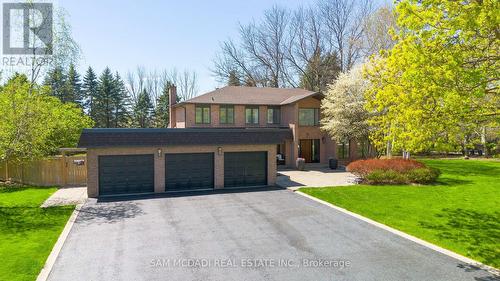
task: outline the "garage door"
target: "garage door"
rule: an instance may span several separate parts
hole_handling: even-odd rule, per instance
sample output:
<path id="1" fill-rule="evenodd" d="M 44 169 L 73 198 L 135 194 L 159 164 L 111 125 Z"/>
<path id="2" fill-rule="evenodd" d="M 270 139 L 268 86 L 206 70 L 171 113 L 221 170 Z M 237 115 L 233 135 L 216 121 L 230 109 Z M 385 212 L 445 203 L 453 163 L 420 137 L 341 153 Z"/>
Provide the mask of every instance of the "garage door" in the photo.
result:
<path id="1" fill-rule="evenodd" d="M 267 152 L 228 152 L 224 154 L 224 187 L 239 187 L 262 186 L 267 185 Z"/>
<path id="2" fill-rule="evenodd" d="M 214 189 L 214 153 L 180 153 L 176 154 L 165 154 L 165 178 L 166 192 L 181 191 L 201 190 Z"/>
<path id="3" fill-rule="evenodd" d="M 99 156 L 99 195 L 105 195 L 129 194 L 136 193 L 146 193 L 154 191 L 154 154 L 149 155 L 127 155 L 105 156 Z"/>

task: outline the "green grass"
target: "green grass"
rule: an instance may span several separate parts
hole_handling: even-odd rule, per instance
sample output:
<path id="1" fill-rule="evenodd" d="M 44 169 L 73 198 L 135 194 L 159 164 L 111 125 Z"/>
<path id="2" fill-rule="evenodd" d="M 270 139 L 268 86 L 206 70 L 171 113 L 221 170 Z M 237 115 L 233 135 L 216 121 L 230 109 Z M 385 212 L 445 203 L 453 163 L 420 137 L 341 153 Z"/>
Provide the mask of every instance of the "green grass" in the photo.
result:
<path id="1" fill-rule="evenodd" d="M 300 191 L 377 221 L 476 260 L 500 269 L 500 162 L 496 161 L 466 160 L 422 160 L 429 166 L 439 168 L 442 173 L 436 184 L 423 186 L 407 185 L 382 185 L 378 186 L 360 185 L 344 187 L 310 188 L 301 188 Z"/>
<path id="2" fill-rule="evenodd" d="M 52 248 L 65 225 L 75 206 L 55 207 L 47 208 L 43 209 L 39 207 L 43 201 L 56 191 L 56 188 L 26 187 L 6 188 L 0 186 L 0 280 L 35 280 L 43 266 Z"/>

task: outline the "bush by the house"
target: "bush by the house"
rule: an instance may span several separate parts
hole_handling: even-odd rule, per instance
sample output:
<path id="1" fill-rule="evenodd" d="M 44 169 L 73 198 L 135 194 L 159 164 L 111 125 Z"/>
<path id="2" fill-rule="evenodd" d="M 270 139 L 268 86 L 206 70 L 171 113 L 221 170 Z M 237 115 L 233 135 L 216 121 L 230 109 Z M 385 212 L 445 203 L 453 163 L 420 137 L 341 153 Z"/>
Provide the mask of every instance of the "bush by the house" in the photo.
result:
<path id="1" fill-rule="evenodd" d="M 426 184 L 434 182 L 439 175 L 439 170 L 427 167 L 422 163 L 414 160 L 392 159 L 370 159 L 366 160 L 359 160 L 351 163 L 347 166 L 347 170 L 361 177 L 364 182 L 370 184 L 406 184 L 411 183 Z"/>

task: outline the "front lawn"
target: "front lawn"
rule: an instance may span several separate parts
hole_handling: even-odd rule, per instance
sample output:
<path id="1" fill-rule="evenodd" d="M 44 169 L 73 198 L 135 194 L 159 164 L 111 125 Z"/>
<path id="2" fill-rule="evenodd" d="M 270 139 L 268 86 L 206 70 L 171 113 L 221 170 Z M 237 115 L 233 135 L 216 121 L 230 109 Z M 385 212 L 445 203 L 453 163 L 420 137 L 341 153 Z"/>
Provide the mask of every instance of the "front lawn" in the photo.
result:
<path id="1" fill-rule="evenodd" d="M 456 159 L 458 160 L 423 160 L 428 166 L 439 168 L 442 173 L 436 184 L 420 186 L 410 185 L 381 185 L 377 186 L 363 185 L 340 187 L 314 188 L 301 188 L 300 191 L 367 217 L 420 238 L 463 255 L 497 268 L 500 268 L 500 162 L 494 161 L 468 160 Z"/>
<path id="2" fill-rule="evenodd" d="M 56 188 L 28 187 L 23 187 L 7 188 L 0 186 L 0 277 L 1 280 L 35 280 L 43 266 L 52 248 L 65 225 L 75 206 L 55 207 L 43 209 L 39 207 L 43 201 L 56 191 Z"/>

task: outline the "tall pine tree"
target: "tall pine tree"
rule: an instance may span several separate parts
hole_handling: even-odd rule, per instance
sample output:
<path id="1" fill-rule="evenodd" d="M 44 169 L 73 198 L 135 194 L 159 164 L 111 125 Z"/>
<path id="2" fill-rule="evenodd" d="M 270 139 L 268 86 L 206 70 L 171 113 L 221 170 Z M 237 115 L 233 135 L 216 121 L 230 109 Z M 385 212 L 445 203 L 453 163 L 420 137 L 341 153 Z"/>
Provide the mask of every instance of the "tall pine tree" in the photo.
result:
<path id="1" fill-rule="evenodd" d="M 71 102 L 72 100 L 68 98 L 66 85 L 66 76 L 62 67 L 56 66 L 47 73 L 43 84 L 50 87 L 51 91 L 50 90 L 51 95 L 56 97 L 63 102 Z"/>
<path id="2" fill-rule="evenodd" d="M 142 128 L 146 128 L 151 127 L 152 123 L 153 104 L 152 103 L 149 95 L 145 89 L 139 94 L 136 104 L 134 108 L 134 122 L 136 126 Z"/>
<path id="3" fill-rule="evenodd" d="M 87 70 L 85 75 L 83 79 L 82 89 L 83 105 L 87 114 L 96 122 L 97 127 L 96 116 L 96 109 L 95 100 L 98 94 L 98 84 L 97 77 L 95 73 L 90 66 Z"/>
<path id="4" fill-rule="evenodd" d="M 114 116 L 114 124 L 113 126 L 118 128 L 121 127 L 127 127 L 129 119 L 128 109 L 130 105 L 130 100 L 125 85 L 123 81 L 118 73 L 116 73 L 113 81 L 114 85 L 114 91 L 112 99 L 113 100 Z"/>
<path id="5" fill-rule="evenodd" d="M 338 76 L 341 71 L 341 69 L 338 57 L 335 53 L 328 54 L 321 56 L 318 51 L 309 62 L 305 71 L 301 77 L 300 83 L 300 87 L 312 91 L 321 92 L 325 92 L 328 84 L 332 83 Z"/>
<path id="6" fill-rule="evenodd" d="M 169 90 L 172 84 L 171 82 L 166 82 L 168 83 L 165 83 L 163 88 L 162 93 L 158 99 L 157 100 L 156 107 L 154 113 L 155 123 L 155 127 L 161 128 L 165 128 L 168 127 L 169 121 Z"/>
<path id="7" fill-rule="evenodd" d="M 110 69 L 107 66 L 99 78 L 98 85 L 98 91 L 96 96 L 94 100 L 94 105 L 96 117 L 96 127 L 100 127 L 109 128 L 114 125 L 114 110 L 113 105 L 114 103 L 113 96 L 115 92 L 114 86 L 115 88 L 114 78 Z"/>
<path id="8" fill-rule="evenodd" d="M 73 63 L 71 63 L 68 71 L 67 78 L 65 82 L 66 97 L 67 101 L 76 103 L 82 107 L 83 109 L 83 99 L 81 89 L 81 83 L 80 76 L 77 72 Z"/>

